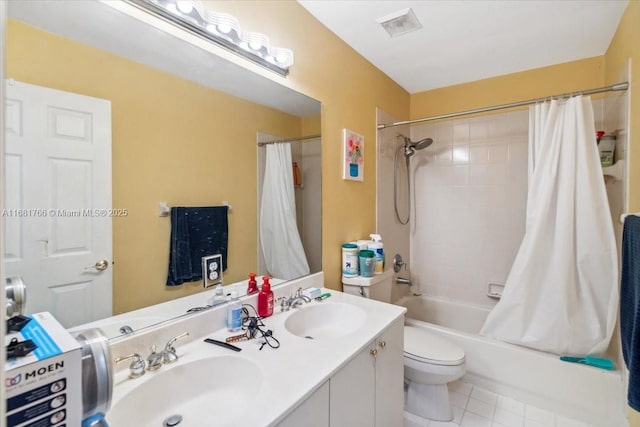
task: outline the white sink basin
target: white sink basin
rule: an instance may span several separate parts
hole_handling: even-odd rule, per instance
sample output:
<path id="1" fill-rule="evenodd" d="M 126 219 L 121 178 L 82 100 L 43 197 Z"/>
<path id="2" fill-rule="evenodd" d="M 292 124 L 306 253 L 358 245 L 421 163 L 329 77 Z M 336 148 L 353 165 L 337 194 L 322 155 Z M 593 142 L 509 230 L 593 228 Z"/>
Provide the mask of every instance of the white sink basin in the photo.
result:
<path id="1" fill-rule="evenodd" d="M 311 339 L 328 339 L 337 338 L 351 333 L 360 328 L 364 323 L 366 316 L 365 312 L 358 307 L 349 304 L 339 303 L 310 303 L 312 304 L 296 309 L 285 321 L 285 329 L 292 334 L 301 337 Z"/>
<path id="2" fill-rule="evenodd" d="M 140 381 L 140 385 L 119 399 L 107 413 L 107 421 L 111 427 L 124 427 L 139 426 L 162 427 L 165 420 L 173 416 L 183 417 L 180 426 L 195 426 L 210 427 L 214 425 L 223 425 L 224 418 L 236 416 L 247 410 L 258 392 L 262 383 L 262 372 L 256 364 L 239 356 L 220 356 L 202 359 L 176 366 L 167 365 L 162 367 L 160 371 L 148 372 L 142 377 L 127 381 Z"/>

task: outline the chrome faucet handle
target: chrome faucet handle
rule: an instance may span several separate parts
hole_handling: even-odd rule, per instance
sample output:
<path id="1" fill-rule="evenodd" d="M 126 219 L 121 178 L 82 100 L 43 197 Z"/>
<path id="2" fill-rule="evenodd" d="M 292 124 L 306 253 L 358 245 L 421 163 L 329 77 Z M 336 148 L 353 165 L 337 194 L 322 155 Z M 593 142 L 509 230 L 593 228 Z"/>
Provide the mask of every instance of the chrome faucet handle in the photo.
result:
<path id="1" fill-rule="evenodd" d="M 115 363 L 118 364 L 126 360 L 133 359 L 129 367 L 130 371 L 129 378 L 134 379 L 144 375 L 145 371 L 145 362 L 143 358 L 137 353 L 133 353 L 126 356 L 122 356 L 115 359 L 114 360 Z"/>
<path id="2" fill-rule="evenodd" d="M 167 364 L 172 363 L 178 360 L 178 356 L 176 350 L 172 345 L 179 339 L 189 336 L 189 332 L 185 332 L 172 338 L 167 342 L 165 347 L 162 353 L 162 363 Z"/>
<path id="3" fill-rule="evenodd" d="M 162 366 L 163 360 L 163 356 L 161 353 L 157 353 L 156 350 L 156 345 L 151 346 L 151 354 L 148 356 L 147 361 L 147 365 L 146 369 L 150 371 L 153 371 L 158 369 Z"/>
<path id="4" fill-rule="evenodd" d="M 290 308 L 290 304 L 291 298 L 289 297 L 284 296 L 277 299 L 280 300 L 280 305 L 281 311 L 288 311 Z"/>
<path id="5" fill-rule="evenodd" d="M 303 289 L 304 288 L 300 287 L 296 290 L 295 297 L 296 298 L 301 297 L 303 296 L 302 291 L 303 293 Z"/>

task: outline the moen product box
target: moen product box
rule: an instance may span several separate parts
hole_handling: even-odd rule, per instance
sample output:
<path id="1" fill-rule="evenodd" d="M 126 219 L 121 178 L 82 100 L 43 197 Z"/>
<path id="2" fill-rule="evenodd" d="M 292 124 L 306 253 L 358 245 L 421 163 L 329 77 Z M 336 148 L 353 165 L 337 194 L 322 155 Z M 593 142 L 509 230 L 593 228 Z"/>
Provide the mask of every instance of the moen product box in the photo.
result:
<path id="1" fill-rule="evenodd" d="M 44 312 L 27 316 L 32 319 L 18 332 L 8 334 L 5 339 L 5 346 L 9 344 L 14 337 L 20 342 L 31 340 L 36 344 L 37 348 L 24 357 L 9 358 L 6 363 L 5 389 L 7 417 L 6 427 L 73 427 L 81 425 L 83 409 L 82 404 L 81 376 L 82 372 L 81 355 L 81 346 L 50 313 Z"/>

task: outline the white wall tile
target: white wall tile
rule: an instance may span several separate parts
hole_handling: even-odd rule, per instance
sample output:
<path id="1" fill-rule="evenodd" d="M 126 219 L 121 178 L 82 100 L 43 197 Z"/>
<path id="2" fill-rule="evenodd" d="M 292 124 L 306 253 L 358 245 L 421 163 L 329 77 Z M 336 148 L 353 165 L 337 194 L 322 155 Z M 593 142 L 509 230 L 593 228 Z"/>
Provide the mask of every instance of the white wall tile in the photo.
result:
<path id="1" fill-rule="evenodd" d="M 508 145 L 503 144 L 494 144 L 488 145 L 488 159 L 489 163 L 505 163 L 508 159 Z"/>
<path id="2" fill-rule="evenodd" d="M 457 186 L 467 186 L 469 183 L 469 167 L 466 165 L 457 165 L 453 167 L 452 178 L 452 185 Z"/>
<path id="3" fill-rule="evenodd" d="M 488 119 L 488 135 L 489 139 L 494 140 L 501 140 L 507 138 L 508 132 L 507 119 L 507 115 L 503 114 L 497 114 Z"/>
<path id="4" fill-rule="evenodd" d="M 469 146 L 465 144 L 461 145 L 454 145 L 452 151 L 452 160 L 453 164 L 465 164 L 469 163 Z"/>
<path id="5" fill-rule="evenodd" d="M 453 128 L 453 143 L 455 144 L 464 143 L 468 143 L 470 136 L 470 127 L 468 122 L 462 121 L 454 121 Z"/>
<path id="6" fill-rule="evenodd" d="M 486 141 L 488 133 L 488 122 L 483 118 L 481 119 L 476 119 L 470 122 L 470 129 L 469 127 L 470 135 L 470 141 L 475 142 L 473 141 L 478 141 L 482 142 Z"/>
<path id="7" fill-rule="evenodd" d="M 470 146 L 469 153 L 469 159 L 470 163 L 475 164 L 483 164 L 488 162 L 489 160 L 488 145 L 483 145 L 475 144 Z"/>
<path id="8" fill-rule="evenodd" d="M 435 143 L 412 158 L 412 165 L 415 169 L 415 195 L 416 217 L 429 219 L 414 224 L 411 235 L 411 255 L 414 260 L 412 270 L 414 281 L 419 282 L 423 293 L 493 306 L 495 302 L 486 296 L 488 281 L 503 283 L 522 239 L 526 209 L 528 112 L 524 110 L 470 119 L 443 122 L 431 127 L 417 125 L 412 137 L 427 137 L 428 131 L 435 130 Z M 428 163 L 429 156 L 436 161 Z"/>
<path id="9" fill-rule="evenodd" d="M 452 148 L 450 147 L 442 147 L 438 146 L 435 152 L 436 162 L 437 165 L 448 165 L 452 164 Z"/>
<path id="10" fill-rule="evenodd" d="M 507 113 L 508 117 L 507 121 L 509 134 L 528 133 L 528 127 L 529 113 L 527 109 Z"/>

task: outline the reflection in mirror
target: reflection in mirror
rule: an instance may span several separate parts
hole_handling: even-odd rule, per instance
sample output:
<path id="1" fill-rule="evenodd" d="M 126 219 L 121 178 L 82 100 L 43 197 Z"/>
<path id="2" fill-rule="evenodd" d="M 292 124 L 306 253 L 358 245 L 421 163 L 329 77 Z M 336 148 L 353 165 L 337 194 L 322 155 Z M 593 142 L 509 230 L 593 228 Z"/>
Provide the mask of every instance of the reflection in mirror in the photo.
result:
<path id="1" fill-rule="evenodd" d="M 201 281 L 166 287 L 169 255 L 170 218 L 158 216 L 159 201 L 171 206 L 216 206 L 227 200 L 232 207 L 228 214 L 228 267 L 224 274 L 225 285 L 240 281 L 244 292 L 248 273 L 272 274 L 259 260 L 258 237 L 263 147 L 257 146 L 258 138 L 293 138 L 320 133 L 320 103 L 244 69 L 112 7 L 109 2 L 81 1 L 65 2 L 31 1 L 10 3 L 6 46 L 7 108 L 6 145 L 5 260 L 8 276 L 21 276 L 28 288 L 27 312 L 51 311 L 67 328 L 106 318 L 101 324 L 112 337 L 125 325 L 134 330 L 184 314 L 188 308 L 210 304 L 210 291 L 203 292 Z M 319 138 L 291 143 L 291 160 L 297 164 L 302 184 L 294 187 L 297 224 L 311 274 L 321 270 L 320 223 L 320 147 Z M 291 165 L 288 176 L 295 177 Z"/>

